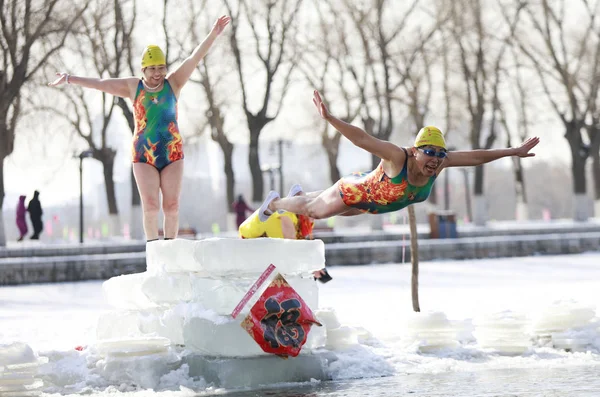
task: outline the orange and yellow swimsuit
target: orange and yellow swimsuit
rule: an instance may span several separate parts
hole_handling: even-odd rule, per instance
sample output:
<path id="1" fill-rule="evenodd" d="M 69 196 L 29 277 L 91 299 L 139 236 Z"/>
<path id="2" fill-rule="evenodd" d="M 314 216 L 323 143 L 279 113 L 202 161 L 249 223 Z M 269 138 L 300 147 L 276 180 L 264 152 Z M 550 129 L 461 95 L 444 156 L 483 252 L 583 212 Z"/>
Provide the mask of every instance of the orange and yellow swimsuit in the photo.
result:
<path id="1" fill-rule="evenodd" d="M 399 210 L 411 204 L 424 201 L 429 197 L 436 175 L 432 176 L 424 186 L 415 186 L 408 183 L 407 171 L 408 155 L 403 168 L 398 175 L 392 178 L 386 175 L 381 162 L 376 169 L 370 172 L 359 172 L 343 178 L 338 183 L 338 189 L 341 197 L 345 204 L 352 208 L 356 208 L 365 213 L 380 214 Z"/>
<path id="2" fill-rule="evenodd" d="M 132 151 L 133 162 L 146 163 L 155 167 L 159 172 L 171 163 L 184 158 L 182 147 L 182 138 L 179 131 L 177 121 L 177 99 L 167 79 L 165 79 L 163 87 L 159 92 L 147 92 L 141 80 L 138 85 L 134 103 L 135 133 L 133 138 Z"/>

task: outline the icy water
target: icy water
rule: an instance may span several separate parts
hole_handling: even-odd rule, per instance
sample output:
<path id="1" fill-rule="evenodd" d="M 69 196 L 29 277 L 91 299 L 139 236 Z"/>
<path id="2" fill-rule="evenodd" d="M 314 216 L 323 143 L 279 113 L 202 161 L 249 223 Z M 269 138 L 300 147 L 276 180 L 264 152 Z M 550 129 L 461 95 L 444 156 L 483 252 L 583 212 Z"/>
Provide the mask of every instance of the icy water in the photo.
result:
<path id="1" fill-rule="evenodd" d="M 327 382 L 318 383 L 299 387 L 280 388 L 228 393 L 227 396 L 238 397 L 363 397 L 431 396 L 508 397 L 532 396 L 555 397 L 585 397 L 600 396 L 600 365 L 598 366 L 588 366 L 545 369 L 502 369 L 468 372 L 409 374 L 402 374 L 389 377 Z"/>
<path id="2" fill-rule="evenodd" d="M 585 349 L 575 352 L 544 346 L 532 346 L 521 355 L 500 355 L 478 345 L 477 340 L 462 339 L 462 344 L 454 348 L 422 352 L 413 344 L 406 345 L 402 335 L 410 306 L 410 266 L 399 264 L 331 268 L 332 282 L 320 287 L 319 306 L 335 308 L 341 324 L 366 328 L 373 336 L 358 348 L 336 352 L 338 361 L 330 362 L 324 373 L 334 381 L 297 384 L 277 384 L 258 390 L 218 389 L 197 379 L 191 379 L 185 371 L 176 371 L 166 376 L 155 390 L 113 380 L 120 372 L 135 371 L 131 365 L 119 366 L 112 372 L 108 370 L 99 375 L 91 353 L 73 351 L 74 346 L 93 345 L 99 314 L 110 309 L 103 295 L 100 281 L 8 287 L 0 287 L 0 345 L 22 340 L 43 356 L 55 358 L 45 372 L 47 376 L 43 397 L 88 396 L 99 397 L 197 397 L 210 395 L 296 397 L 340 396 L 349 397 L 378 396 L 576 396 L 600 396 L 600 252 L 578 255 L 460 261 L 423 262 L 420 271 L 420 298 L 422 312 L 432 311 L 444 313 L 448 318 L 461 324 L 497 312 L 518 312 L 534 318 L 542 313 L 555 301 L 575 301 L 583 307 L 593 307 L 595 322 L 586 328 L 587 332 L 571 336 L 587 340 Z"/>

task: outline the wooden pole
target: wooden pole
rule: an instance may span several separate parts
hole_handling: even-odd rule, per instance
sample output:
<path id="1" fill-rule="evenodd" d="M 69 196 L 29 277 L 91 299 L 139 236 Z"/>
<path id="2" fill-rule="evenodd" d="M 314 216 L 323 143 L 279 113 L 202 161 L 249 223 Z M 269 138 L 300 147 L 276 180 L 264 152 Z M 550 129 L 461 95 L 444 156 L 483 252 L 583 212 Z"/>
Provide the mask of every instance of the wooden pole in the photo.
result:
<path id="1" fill-rule="evenodd" d="M 420 309 L 418 293 L 418 276 L 419 272 L 418 247 L 418 238 L 415 212 L 413 205 L 407 207 L 410 231 L 411 251 L 411 263 L 412 267 L 411 286 L 412 304 L 414 312 L 420 312 Z"/>

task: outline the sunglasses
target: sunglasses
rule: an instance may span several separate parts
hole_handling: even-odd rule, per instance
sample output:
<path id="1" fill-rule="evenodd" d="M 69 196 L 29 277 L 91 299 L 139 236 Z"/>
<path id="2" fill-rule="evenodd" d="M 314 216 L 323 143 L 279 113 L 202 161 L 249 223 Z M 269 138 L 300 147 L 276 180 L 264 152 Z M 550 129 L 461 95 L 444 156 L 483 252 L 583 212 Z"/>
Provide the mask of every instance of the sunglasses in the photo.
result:
<path id="1" fill-rule="evenodd" d="M 416 149 L 420 150 L 426 155 L 430 157 L 437 157 L 441 159 L 446 158 L 447 156 L 447 152 L 442 150 L 438 152 L 433 149 L 423 148 L 418 148 Z"/>

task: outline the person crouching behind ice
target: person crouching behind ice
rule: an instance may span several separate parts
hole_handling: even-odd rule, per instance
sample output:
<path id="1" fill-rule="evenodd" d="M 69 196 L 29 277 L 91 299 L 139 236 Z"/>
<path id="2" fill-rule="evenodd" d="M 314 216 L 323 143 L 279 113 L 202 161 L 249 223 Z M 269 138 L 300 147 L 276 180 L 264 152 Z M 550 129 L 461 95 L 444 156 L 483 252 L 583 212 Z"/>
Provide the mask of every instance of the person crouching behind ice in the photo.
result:
<path id="1" fill-rule="evenodd" d="M 265 203 L 241 224 L 238 229 L 240 238 L 248 239 L 265 237 L 272 238 L 295 239 L 312 239 L 312 233 L 314 226 L 314 220 L 304 215 L 300 215 L 287 211 L 276 211 L 270 215 L 263 222 L 260 218 L 258 214 L 264 211 L 269 202 L 265 201 Z M 313 272 L 314 278 L 324 283 L 332 279 L 325 268 L 318 271 Z M 304 194 L 300 185 L 296 184 L 290 190 L 287 197 L 299 196 Z"/>

